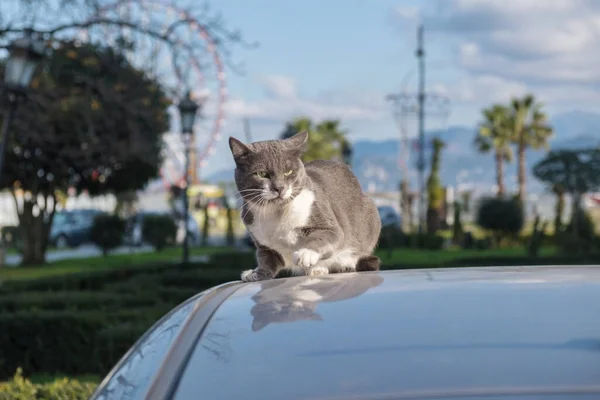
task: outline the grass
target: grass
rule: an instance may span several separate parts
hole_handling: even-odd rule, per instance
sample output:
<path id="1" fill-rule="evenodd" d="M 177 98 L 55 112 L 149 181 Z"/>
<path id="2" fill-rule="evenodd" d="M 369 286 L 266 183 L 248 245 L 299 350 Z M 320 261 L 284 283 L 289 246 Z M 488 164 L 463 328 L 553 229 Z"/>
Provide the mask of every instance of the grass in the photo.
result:
<path id="1" fill-rule="evenodd" d="M 85 258 L 62 260 L 54 262 L 41 266 L 11 268 L 7 267 L 0 269 L 0 280 L 27 280 L 80 272 L 91 270 L 103 270 L 168 262 L 178 262 L 182 257 L 181 248 L 169 248 L 157 253 L 153 252 L 124 254 Z M 445 250 L 429 250 L 400 248 L 392 250 L 391 257 L 387 249 L 380 249 L 376 253 L 381 259 L 383 264 L 394 265 L 434 266 L 458 259 L 497 257 L 522 257 L 527 255 L 525 247 L 512 247 L 500 249 L 480 250 L 451 249 Z M 200 247 L 191 249 L 190 253 L 192 257 L 212 254 L 233 250 L 226 247 Z M 556 249 L 552 247 L 545 247 L 540 250 L 540 256 L 551 256 L 556 255 Z"/>
<path id="2" fill-rule="evenodd" d="M 20 280 L 35 279 L 65 274 L 81 272 L 89 270 L 104 270 L 124 267 L 139 266 L 163 262 L 176 262 L 182 259 L 182 252 L 181 248 L 169 248 L 159 252 L 122 254 L 85 258 L 70 259 L 57 261 L 40 266 L 22 267 L 5 267 L 0 269 L 0 280 Z M 191 257 L 212 254 L 232 249 L 224 247 L 198 247 L 189 249 Z"/>
<path id="3" fill-rule="evenodd" d="M 391 257 L 389 257 L 389 252 L 385 249 L 378 250 L 376 253 L 381 259 L 383 264 L 388 264 L 434 266 L 446 262 L 458 259 L 473 258 L 498 257 L 522 257 L 527 255 L 525 247 L 511 247 L 509 248 L 482 250 L 470 250 L 460 249 L 438 250 L 429 250 L 401 248 L 392 250 Z M 556 255 L 556 249 L 552 247 L 545 247 L 540 250 L 539 256 L 551 256 Z"/>

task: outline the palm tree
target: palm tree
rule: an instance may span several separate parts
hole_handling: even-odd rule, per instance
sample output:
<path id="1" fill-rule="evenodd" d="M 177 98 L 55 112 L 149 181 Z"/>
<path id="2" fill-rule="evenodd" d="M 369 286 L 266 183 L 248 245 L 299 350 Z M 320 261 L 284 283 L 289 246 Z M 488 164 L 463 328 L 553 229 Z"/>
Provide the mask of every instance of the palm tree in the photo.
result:
<path id="1" fill-rule="evenodd" d="M 548 149 L 548 140 L 553 134 L 553 129 L 548 125 L 547 116 L 542 110 L 542 104 L 536 101 L 532 94 L 528 94 L 521 98 L 516 98 L 511 101 L 511 113 L 512 142 L 517 145 L 518 165 L 518 185 L 519 183 L 518 196 L 519 200 L 524 204 L 526 192 L 526 174 L 525 153 L 527 148 L 539 149 L 543 148 Z"/>
<path id="2" fill-rule="evenodd" d="M 299 117 L 287 123 L 280 137 L 284 139 L 291 137 L 301 131 L 305 130 L 309 132 L 308 147 L 302 158 L 303 162 L 307 162 L 320 159 L 344 161 L 349 161 L 352 151 L 350 144 L 346 137 L 347 132 L 341 129 L 339 120 L 325 120 L 315 125 L 308 117 Z"/>
<path id="3" fill-rule="evenodd" d="M 477 150 L 482 153 L 487 153 L 493 150 L 494 152 L 497 186 L 497 196 L 501 197 L 505 194 L 504 175 L 504 162 L 508 162 L 512 161 L 512 151 L 510 147 L 511 142 L 510 117 L 509 109 L 502 105 L 496 104 L 489 108 L 483 110 L 482 112 L 484 119 L 480 124 L 477 134 L 474 141 Z"/>

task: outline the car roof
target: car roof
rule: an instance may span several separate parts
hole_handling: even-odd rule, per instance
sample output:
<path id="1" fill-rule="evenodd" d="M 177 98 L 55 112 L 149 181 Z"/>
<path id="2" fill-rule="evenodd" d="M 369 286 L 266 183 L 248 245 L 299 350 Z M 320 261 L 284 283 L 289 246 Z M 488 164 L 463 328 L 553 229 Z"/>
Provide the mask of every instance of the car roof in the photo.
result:
<path id="1" fill-rule="evenodd" d="M 464 398 L 527 399 L 546 394 L 563 394 L 552 398 L 568 399 L 576 393 L 599 397 L 600 387 L 600 266 L 495 267 L 409 270 L 336 274 L 316 277 L 292 277 L 254 283 L 236 283 L 215 291 L 222 299 L 213 308 L 197 307 L 203 326 L 188 322 L 179 334 L 180 340 L 169 353 L 181 355 L 165 360 L 153 388 L 170 386 L 168 399 L 193 399 L 201 392 L 204 399 L 355 399 Z"/>

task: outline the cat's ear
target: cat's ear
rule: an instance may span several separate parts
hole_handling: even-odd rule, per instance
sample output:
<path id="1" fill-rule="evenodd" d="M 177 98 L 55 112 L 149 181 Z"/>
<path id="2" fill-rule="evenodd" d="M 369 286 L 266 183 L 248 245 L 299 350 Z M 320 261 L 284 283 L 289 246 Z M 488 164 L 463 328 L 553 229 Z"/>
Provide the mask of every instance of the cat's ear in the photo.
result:
<path id="1" fill-rule="evenodd" d="M 287 139 L 284 139 L 284 141 L 286 148 L 292 151 L 295 151 L 301 154 L 306 150 L 308 142 L 308 131 L 304 130 Z"/>
<path id="2" fill-rule="evenodd" d="M 269 321 L 267 320 L 262 320 L 254 319 L 252 323 L 252 331 L 255 332 L 259 331 L 266 327 L 269 323 Z"/>
<path id="3" fill-rule="evenodd" d="M 229 137 L 229 146 L 231 150 L 233 156 L 236 161 L 246 156 L 250 153 L 251 153 L 251 149 L 246 145 L 237 139 L 233 137 Z"/>

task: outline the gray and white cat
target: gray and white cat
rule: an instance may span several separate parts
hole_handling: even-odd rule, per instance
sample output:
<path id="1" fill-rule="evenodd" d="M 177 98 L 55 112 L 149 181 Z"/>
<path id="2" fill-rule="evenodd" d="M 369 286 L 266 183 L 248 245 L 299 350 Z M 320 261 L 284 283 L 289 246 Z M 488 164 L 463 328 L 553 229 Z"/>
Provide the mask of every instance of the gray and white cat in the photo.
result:
<path id="1" fill-rule="evenodd" d="M 242 281 L 255 281 L 272 279 L 281 268 L 292 268 L 295 274 L 308 275 L 320 275 L 336 272 L 367 271 L 379 269 L 380 259 L 372 254 L 380 235 L 381 223 L 375 203 L 363 193 L 356 177 L 345 163 L 332 161 L 318 160 L 304 164 L 300 158 L 306 148 L 309 133 L 305 131 L 285 140 L 271 140 L 245 144 L 233 137 L 229 137 L 229 145 L 236 164 L 235 179 L 238 190 L 244 202 L 242 209 L 242 218 L 256 246 L 257 268 L 242 272 Z"/>

